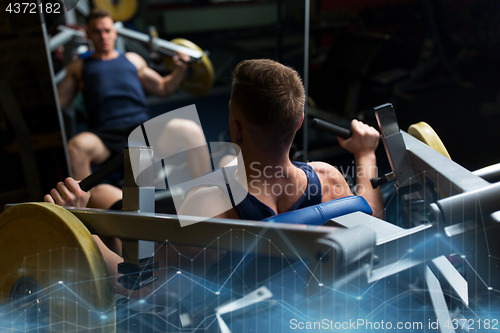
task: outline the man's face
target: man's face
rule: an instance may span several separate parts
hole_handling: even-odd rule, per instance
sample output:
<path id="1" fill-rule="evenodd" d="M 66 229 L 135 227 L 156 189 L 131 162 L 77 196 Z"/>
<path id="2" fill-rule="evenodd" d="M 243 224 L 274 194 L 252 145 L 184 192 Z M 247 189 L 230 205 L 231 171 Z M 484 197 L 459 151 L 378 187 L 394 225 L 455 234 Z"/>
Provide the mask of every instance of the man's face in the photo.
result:
<path id="1" fill-rule="evenodd" d="M 88 37 L 93 43 L 94 47 L 97 52 L 108 52 L 114 50 L 115 46 L 115 42 L 117 37 L 116 31 L 113 26 L 113 20 L 109 17 L 105 17 L 101 18 L 93 19 L 88 23 Z"/>

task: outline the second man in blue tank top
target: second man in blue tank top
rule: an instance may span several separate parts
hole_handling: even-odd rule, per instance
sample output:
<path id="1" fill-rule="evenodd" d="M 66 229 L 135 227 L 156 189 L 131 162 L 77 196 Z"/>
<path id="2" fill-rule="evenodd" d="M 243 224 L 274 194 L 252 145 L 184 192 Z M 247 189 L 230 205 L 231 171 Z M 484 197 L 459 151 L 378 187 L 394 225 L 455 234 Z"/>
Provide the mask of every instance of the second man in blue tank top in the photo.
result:
<path id="1" fill-rule="evenodd" d="M 144 59 L 135 53 L 129 52 L 123 54 L 114 49 L 117 36 L 110 13 L 94 8 L 87 20 L 87 36 L 92 42 L 95 51 L 86 59 L 79 59 L 67 65 L 65 78 L 58 84 L 57 91 L 61 107 L 64 108 L 69 105 L 79 90 L 83 91 L 86 108 L 89 115 L 88 130 L 72 137 L 68 143 L 68 150 L 73 177 L 78 181 L 86 177 L 91 173 L 91 164 L 100 164 L 123 150 L 127 143 L 129 133 L 136 127 L 150 118 L 146 107 L 145 92 L 162 97 L 168 97 L 178 88 L 188 67 L 185 61 L 189 60 L 188 56 L 180 54 L 173 58 L 176 68 L 168 75 L 163 77 L 149 67 Z M 193 147 L 206 145 L 202 129 L 193 121 L 181 119 L 175 119 L 166 124 L 165 132 L 179 139 L 168 143 L 168 149 L 181 151 Z M 109 185 L 101 185 L 91 190 L 93 194 L 89 207 L 107 208 L 121 198 L 121 190 Z M 197 153 L 195 159 L 200 161 L 189 166 L 191 173 L 196 177 L 210 170 L 208 149 L 204 154 Z"/>

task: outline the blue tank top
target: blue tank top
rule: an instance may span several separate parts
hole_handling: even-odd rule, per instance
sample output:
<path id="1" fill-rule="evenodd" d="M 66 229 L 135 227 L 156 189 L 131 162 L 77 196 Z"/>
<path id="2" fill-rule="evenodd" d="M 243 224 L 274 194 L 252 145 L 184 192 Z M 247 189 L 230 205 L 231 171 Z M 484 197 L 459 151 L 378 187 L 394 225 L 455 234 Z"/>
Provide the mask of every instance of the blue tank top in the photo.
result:
<path id="1" fill-rule="evenodd" d="M 223 192 L 228 194 L 232 205 L 235 209 L 240 219 L 259 221 L 272 216 L 277 215 L 272 209 L 263 203 L 254 196 L 246 191 L 239 183 L 228 176 L 234 174 L 234 170 L 237 166 L 232 166 L 216 170 L 196 179 L 188 186 L 188 190 L 201 186 L 218 186 Z M 288 211 L 292 211 L 321 203 L 322 201 L 322 189 L 320 181 L 316 173 L 311 166 L 303 162 L 292 162 L 294 166 L 304 171 L 307 177 L 308 183 L 303 194 Z M 245 196 L 239 204 L 234 204 L 235 201 L 240 201 L 236 198 L 241 198 Z"/>
<path id="2" fill-rule="evenodd" d="M 308 183 L 304 193 L 288 211 L 292 211 L 314 205 L 321 203 L 322 199 L 322 189 L 320 181 L 316 173 L 311 166 L 303 162 L 292 162 L 292 164 L 298 168 L 304 171 L 307 177 Z M 250 193 L 248 193 L 244 200 L 234 207 L 240 219 L 253 220 L 259 221 L 272 216 L 277 215 L 275 211 L 263 203 Z"/>
<path id="3" fill-rule="evenodd" d="M 136 67 L 127 59 L 122 52 L 116 59 L 106 60 L 88 58 L 84 59 L 84 63 L 82 71 L 82 77 L 84 84 L 84 88 L 83 92 L 87 111 L 89 115 L 89 126 L 91 129 L 114 128 L 120 128 L 131 127 L 142 123 L 150 119 L 145 100 L 145 95 L 141 84 L 139 80 Z"/>

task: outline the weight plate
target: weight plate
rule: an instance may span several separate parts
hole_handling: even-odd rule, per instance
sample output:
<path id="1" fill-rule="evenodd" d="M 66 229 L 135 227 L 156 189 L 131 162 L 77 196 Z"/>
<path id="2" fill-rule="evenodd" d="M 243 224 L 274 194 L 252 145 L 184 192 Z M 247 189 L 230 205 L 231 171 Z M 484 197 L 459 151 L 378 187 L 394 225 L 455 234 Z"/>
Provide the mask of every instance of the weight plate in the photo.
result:
<path id="1" fill-rule="evenodd" d="M 410 126 L 408 130 L 408 134 L 409 134 L 421 141 L 448 158 L 451 159 L 449 154 L 441 140 L 437 134 L 432 128 L 431 126 L 424 122 L 420 122 Z"/>
<path id="2" fill-rule="evenodd" d="M 76 217 L 62 207 L 46 203 L 23 203 L 10 208 L 0 215 L 0 243 L 2 247 L 0 254 L 0 313 L 4 314 L 1 319 L 2 323 L 9 321 L 9 328 L 19 328 L 19 331 L 25 331 L 27 327 L 39 332 L 115 332 L 115 320 L 114 297 L 103 258 L 89 231 Z"/>
<path id="3" fill-rule="evenodd" d="M 110 13 L 114 21 L 127 21 L 131 19 L 135 14 L 138 8 L 138 4 L 137 0 L 93 0 L 94 6 Z"/>
<path id="4" fill-rule="evenodd" d="M 443 143 L 437 134 L 432 128 L 432 127 L 425 122 L 420 122 L 410 126 L 408 130 L 408 134 L 409 134 L 426 144 L 446 157 L 451 159 L 449 154 Z M 447 197 L 447 193 L 438 187 L 439 198 L 443 198 Z"/>
<path id="5" fill-rule="evenodd" d="M 180 85 L 182 89 L 191 94 L 198 95 L 206 94 L 212 88 L 215 78 L 215 72 L 212 64 L 209 58 L 203 50 L 194 43 L 188 40 L 182 38 L 173 39 L 173 40 L 170 42 L 196 50 L 201 51 L 203 54 L 200 61 L 196 61 L 190 64 L 189 72 L 183 80 Z M 175 64 L 171 58 L 166 57 L 164 61 L 167 70 L 171 71 L 175 68 Z"/>

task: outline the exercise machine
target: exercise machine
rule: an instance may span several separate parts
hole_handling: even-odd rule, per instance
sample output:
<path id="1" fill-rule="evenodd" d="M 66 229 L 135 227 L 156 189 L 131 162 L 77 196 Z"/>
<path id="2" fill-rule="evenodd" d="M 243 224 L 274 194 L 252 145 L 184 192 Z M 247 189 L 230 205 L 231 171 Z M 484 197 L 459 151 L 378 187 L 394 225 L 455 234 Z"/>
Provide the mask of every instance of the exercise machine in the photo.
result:
<path id="1" fill-rule="evenodd" d="M 458 332 L 456 323 L 463 320 L 477 328 L 478 323 L 494 325 L 498 269 L 494 266 L 495 248 L 491 245 L 497 234 L 500 187 L 465 169 L 418 139 L 399 129 L 392 104 L 374 108 L 393 173 L 385 178 L 393 180 L 395 191 L 403 203 L 404 228 L 373 217 L 358 203 L 347 213 L 314 223 L 315 215 L 322 215 L 323 207 L 310 207 L 305 210 L 278 215 L 272 221 L 206 220 L 182 228 L 176 215 L 154 214 L 141 206 L 151 194 L 150 186 L 135 186 L 130 197 L 136 206 L 129 211 L 117 212 L 69 207 L 64 208 L 42 203 L 19 204 L 7 209 L 0 218 L 1 242 L 8 251 L 2 251 L 1 294 L 2 327 L 6 327 L 6 318 L 12 327 L 40 327 L 53 331 L 153 331 L 237 331 L 245 327 L 293 330 L 295 325 L 320 322 L 327 317 L 332 325 L 356 319 L 348 316 L 345 309 L 355 309 L 365 325 L 368 319 L 388 315 L 376 312 L 379 307 L 401 304 L 416 306 L 415 300 L 424 299 L 425 306 L 414 313 L 405 308 L 394 310 L 404 318 L 419 318 L 424 330 L 431 326 L 441 332 Z M 189 265 L 175 268 L 178 272 L 157 288 L 169 296 L 152 295 L 140 300 L 117 296 L 116 302 L 98 249 L 89 234 L 120 237 L 124 242 L 124 252 L 129 286 L 149 288 L 153 271 L 159 269 L 149 257 L 153 254 L 150 246 L 141 251 L 140 240 L 199 248 L 199 253 L 186 261 L 225 251 L 227 256 L 240 259 L 217 263 L 203 276 L 196 276 Z M 167 292 L 176 285 L 186 286 L 191 291 L 186 295 L 172 295 Z M 426 127 L 416 126 L 422 140 L 433 135 Z M 390 281 L 406 286 L 406 291 L 387 289 Z M 390 299 L 383 299 L 373 292 L 381 285 Z M 369 297 L 372 306 L 363 313 L 363 300 Z M 488 295 L 489 311 L 484 312 L 484 295 Z M 149 148 L 136 148 L 149 154 Z M 164 299 L 163 306 L 157 305 L 160 298 Z M 357 331 L 369 331 L 364 325 Z"/>

